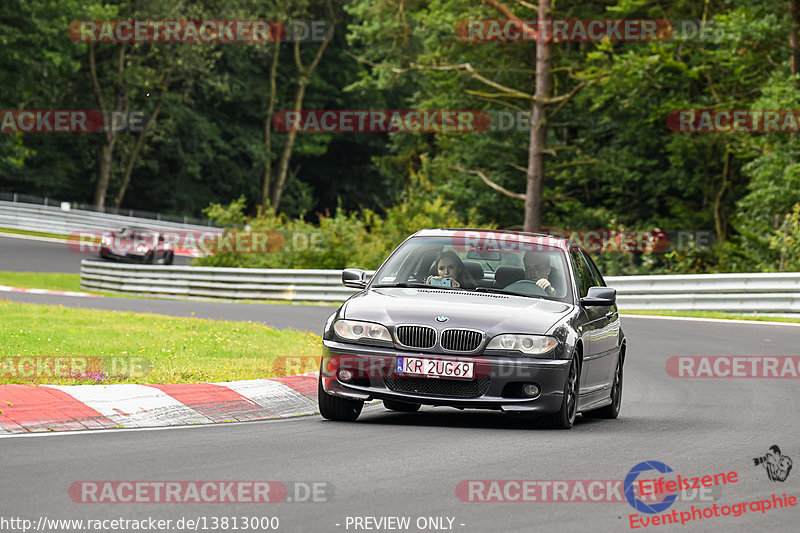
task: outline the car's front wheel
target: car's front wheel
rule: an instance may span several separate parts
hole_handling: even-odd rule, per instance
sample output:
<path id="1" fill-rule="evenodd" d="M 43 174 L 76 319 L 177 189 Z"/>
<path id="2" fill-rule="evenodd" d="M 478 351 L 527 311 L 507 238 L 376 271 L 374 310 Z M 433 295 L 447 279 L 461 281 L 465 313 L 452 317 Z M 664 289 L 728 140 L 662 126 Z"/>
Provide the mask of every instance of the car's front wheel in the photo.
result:
<path id="1" fill-rule="evenodd" d="M 565 382 L 563 398 L 560 410 L 547 418 L 547 425 L 555 429 L 568 429 L 573 426 L 577 413 L 577 409 L 580 381 L 580 368 L 577 357 L 573 357 L 570 366 L 566 382 Z"/>
<path id="2" fill-rule="evenodd" d="M 154 261 L 154 263 L 162 265 L 172 265 L 174 260 L 174 253 L 172 252 L 165 252 L 165 254 L 158 261 Z"/>
<path id="3" fill-rule="evenodd" d="M 322 377 L 320 376 L 318 387 L 318 403 L 321 415 L 328 420 L 341 421 L 355 421 L 361 413 L 364 401 L 344 399 L 329 394 L 325 392 L 322 384 Z"/>
<path id="4" fill-rule="evenodd" d="M 390 400 L 383 400 L 384 407 L 389 410 L 399 412 L 415 412 L 420 409 L 421 405 L 417 403 L 410 403 L 398 401 Z"/>

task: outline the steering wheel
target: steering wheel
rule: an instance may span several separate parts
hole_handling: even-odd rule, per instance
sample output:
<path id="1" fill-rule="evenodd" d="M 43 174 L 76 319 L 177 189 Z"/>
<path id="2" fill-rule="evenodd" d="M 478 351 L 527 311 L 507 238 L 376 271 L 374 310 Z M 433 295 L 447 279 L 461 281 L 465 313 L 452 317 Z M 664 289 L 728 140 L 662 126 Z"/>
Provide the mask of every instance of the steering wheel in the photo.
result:
<path id="1" fill-rule="evenodd" d="M 535 281 L 525 279 L 523 280 L 519 280 L 506 286 L 505 289 L 511 291 L 538 296 L 544 296 L 548 297 L 551 296 L 545 292 L 542 288 L 537 285 Z"/>

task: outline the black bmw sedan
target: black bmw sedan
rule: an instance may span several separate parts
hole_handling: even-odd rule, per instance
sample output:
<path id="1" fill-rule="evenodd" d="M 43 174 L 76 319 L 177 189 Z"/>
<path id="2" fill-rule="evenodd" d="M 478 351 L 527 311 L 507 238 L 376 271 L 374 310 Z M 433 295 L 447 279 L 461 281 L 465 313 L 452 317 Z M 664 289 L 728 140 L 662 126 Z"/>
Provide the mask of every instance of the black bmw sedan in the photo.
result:
<path id="1" fill-rule="evenodd" d="M 325 326 L 319 385 L 319 411 L 326 419 L 352 421 L 358 418 L 365 401 L 380 399 L 388 410 L 414 412 L 422 405 L 499 410 L 511 413 L 530 413 L 546 417 L 547 424 L 556 428 L 571 428 L 577 415 L 596 418 L 616 418 L 620 410 L 626 345 L 615 300 L 617 291 L 607 287 L 593 260 L 575 243 L 538 234 L 474 229 L 421 230 L 405 240 L 368 281 L 365 271 L 350 269 L 341 274 L 344 285 L 362 290 L 351 297 L 329 318 Z"/>

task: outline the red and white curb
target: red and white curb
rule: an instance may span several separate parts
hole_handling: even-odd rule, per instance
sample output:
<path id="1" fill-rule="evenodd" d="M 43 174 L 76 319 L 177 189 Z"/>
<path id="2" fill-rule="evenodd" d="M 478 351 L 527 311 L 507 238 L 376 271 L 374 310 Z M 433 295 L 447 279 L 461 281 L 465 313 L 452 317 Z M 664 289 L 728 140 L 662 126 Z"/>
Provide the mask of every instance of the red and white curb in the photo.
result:
<path id="1" fill-rule="evenodd" d="M 317 413 L 317 372 L 281 378 L 215 383 L 145 385 L 126 384 L 112 385 L 43 385 L 39 386 L 19 385 L 0 385 L 0 435 L 15 433 L 115 428 L 134 428 L 273 419 Z"/>
<path id="2" fill-rule="evenodd" d="M 41 289 L 34 289 L 20 288 L 0 285 L 0 292 L 14 292 L 34 294 L 59 295 L 81 297 L 99 297 L 101 295 L 82 292 Z"/>

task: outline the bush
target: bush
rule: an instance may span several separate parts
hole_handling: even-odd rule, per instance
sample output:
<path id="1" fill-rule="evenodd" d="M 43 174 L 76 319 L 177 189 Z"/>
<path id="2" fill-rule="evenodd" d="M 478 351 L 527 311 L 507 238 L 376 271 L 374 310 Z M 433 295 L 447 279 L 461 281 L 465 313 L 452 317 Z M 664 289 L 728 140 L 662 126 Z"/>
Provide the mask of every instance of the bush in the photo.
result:
<path id="1" fill-rule="evenodd" d="M 320 215 L 318 226 L 306 221 L 302 217 L 294 219 L 259 209 L 255 217 L 244 216 L 245 200 L 244 195 L 227 206 L 212 203 L 203 213 L 227 231 L 269 232 L 269 242 L 284 240 L 281 249 L 267 253 L 238 253 L 222 252 L 196 259 L 194 264 L 201 266 L 263 268 L 307 268 L 338 269 L 349 268 L 376 269 L 391 251 L 407 237 L 420 229 L 429 228 L 474 226 L 477 219 L 475 211 L 470 211 L 468 220 L 459 219 L 451 205 L 434 193 L 431 187 L 421 175 L 412 174 L 412 186 L 408 191 L 404 201 L 388 209 L 384 218 L 369 209 L 347 215 L 340 206 L 333 216 Z"/>

